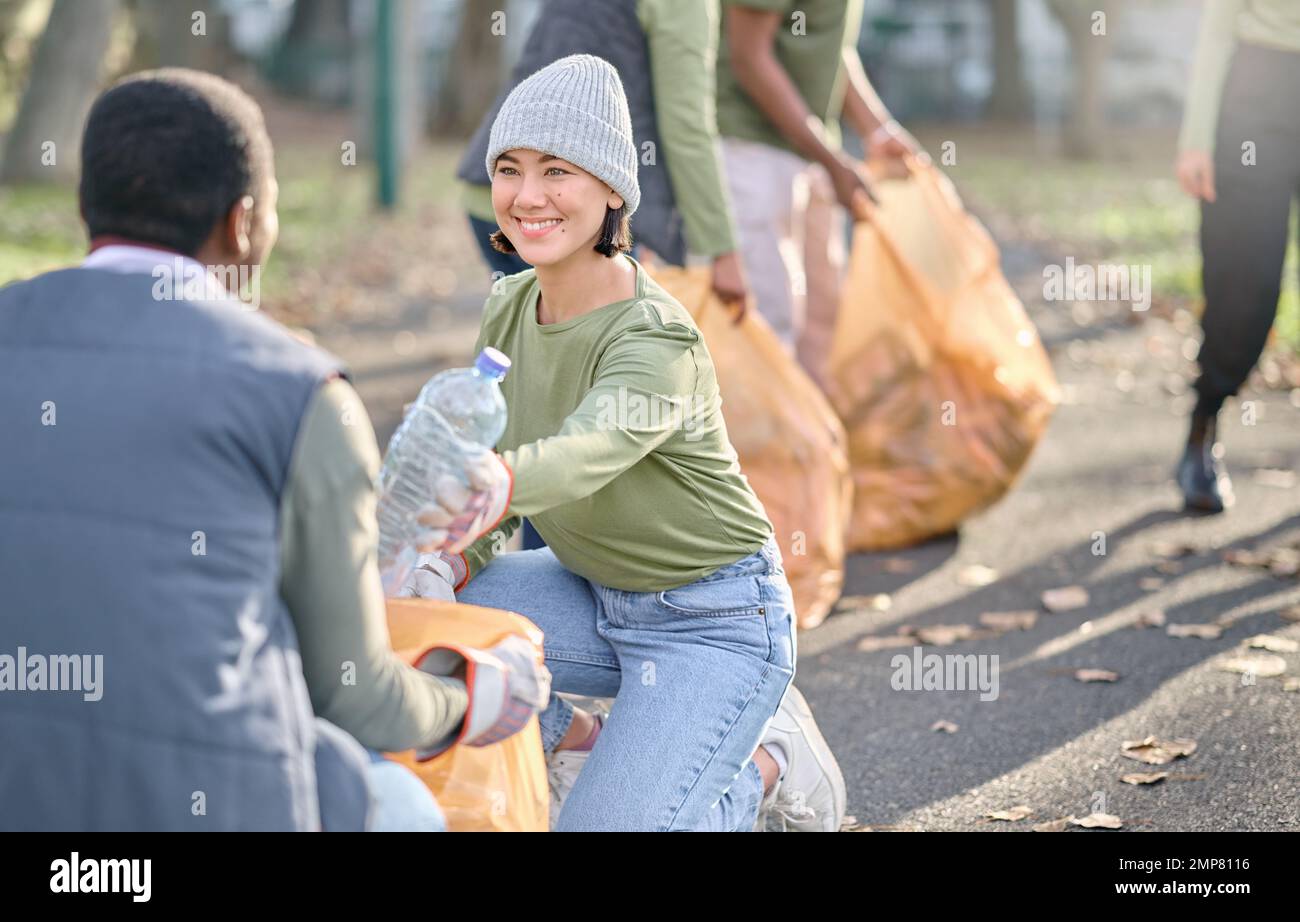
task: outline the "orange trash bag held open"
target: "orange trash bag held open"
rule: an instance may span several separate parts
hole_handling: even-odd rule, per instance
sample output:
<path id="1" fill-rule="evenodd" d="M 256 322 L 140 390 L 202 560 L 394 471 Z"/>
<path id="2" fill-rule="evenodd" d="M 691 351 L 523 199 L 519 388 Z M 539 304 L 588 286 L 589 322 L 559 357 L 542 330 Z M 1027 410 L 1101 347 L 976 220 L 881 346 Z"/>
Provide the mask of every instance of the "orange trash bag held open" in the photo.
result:
<path id="1" fill-rule="evenodd" d="M 870 220 L 857 223 L 829 364 L 828 393 L 848 432 L 855 501 L 846 539 L 851 551 L 900 548 L 952 530 L 967 517 L 996 501 L 1009 489 L 1042 434 L 1059 399 L 1058 385 L 1040 338 L 1000 269 L 998 248 L 980 222 L 965 211 L 951 182 L 933 167 L 914 164 L 911 178 L 875 184 L 881 205 L 868 208 Z"/>
<path id="2" fill-rule="evenodd" d="M 483 747 L 457 746 L 426 762 L 417 762 L 412 751 L 386 754 L 388 758 L 410 768 L 431 790 L 445 816 L 450 831 L 547 831 L 549 827 L 547 777 L 538 721 L 535 715 L 521 731 L 498 743 Z M 542 631 L 521 615 L 501 610 L 433 600 L 389 598 L 386 604 L 392 647 L 408 664 L 437 643 L 455 643 L 481 648 L 491 647 L 512 633 L 523 636 L 542 649 Z"/>
<path id="3" fill-rule="evenodd" d="M 844 579 L 844 529 L 850 507 L 851 491 L 844 429 L 824 395 L 792 357 L 787 354 L 762 317 L 752 308 L 740 324 L 733 323 L 734 313 L 712 294 L 708 269 L 655 268 L 654 279 L 688 309 L 699 327 L 714 365 L 722 400 L 724 421 L 743 472 L 763 504 L 772 523 L 794 599 L 798 626 L 807 629 L 822 622 L 840 595 Z"/>

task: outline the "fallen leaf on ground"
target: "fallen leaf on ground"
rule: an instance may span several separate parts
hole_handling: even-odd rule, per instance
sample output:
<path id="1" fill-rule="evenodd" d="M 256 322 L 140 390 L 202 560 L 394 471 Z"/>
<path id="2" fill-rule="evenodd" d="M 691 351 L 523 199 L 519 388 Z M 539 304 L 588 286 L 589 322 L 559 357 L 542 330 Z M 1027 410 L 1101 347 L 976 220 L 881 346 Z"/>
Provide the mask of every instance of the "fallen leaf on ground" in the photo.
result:
<path id="1" fill-rule="evenodd" d="M 1147 576 L 1140 579 L 1138 583 L 1139 588 L 1143 591 L 1154 591 L 1163 587 L 1165 580 L 1161 577 L 1155 577 Z"/>
<path id="2" fill-rule="evenodd" d="M 1032 827 L 1032 831 L 1037 832 L 1061 832 L 1065 830 L 1071 818 L 1069 817 L 1064 817 L 1037 824 Z"/>
<path id="3" fill-rule="evenodd" d="M 923 644 L 935 646 L 949 645 L 962 640 L 971 639 L 974 634 L 974 628 L 966 623 L 956 625 L 904 626 L 905 630 L 900 627 L 900 632 L 913 637 Z"/>
<path id="4" fill-rule="evenodd" d="M 1180 757 L 1188 757 L 1196 751 L 1197 741 L 1187 738 L 1178 738 L 1163 740 L 1155 736 L 1149 736 L 1141 740 L 1122 742 L 1122 755 L 1145 763 L 1157 765 L 1166 764 Z"/>
<path id="5" fill-rule="evenodd" d="M 1048 589 L 1042 593 L 1041 600 L 1044 607 L 1050 612 L 1056 613 L 1075 609 L 1086 606 L 1089 601 L 1089 594 L 1084 587 L 1077 585 Z"/>
<path id="6" fill-rule="evenodd" d="M 916 642 L 912 637 L 903 635 L 885 635 L 883 636 L 867 636 L 860 639 L 857 644 L 857 650 L 864 652 L 875 652 L 881 650 L 912 646 Z"/>
<path id="7" fill-rule="evenodd" d="M 1026 805 L 1019 805 L 1009 809 L 990 812 L 985 815 L 990 820 L 1015 822 L 1022 820 L 1032 815 L 1034 811 Z"/>
<path id="8" fill-rule="evenodd" d="M 911 826 L 899 825 L 857 825 L 852 827 L 841 827 L 841 832 L 921 832 L 920 828 Z"/>
<path id="9" fill-rule="evenodd" d="M 940 731 L 948 733 L 956 733 L 959 729 L 958 725 L 946 720 L 938 720 L 929 729 L 932 731 Z"/>
<path id="10" fill-rule="evenodd" d="M 1155 541 L 1151 549 L 1156 555 L 1165 558 L 1177 558 L 1192 555 L 1199 552 L 1199 548 L 1189 543 L 1176 541 Z"/>
<path id="11" fill-rule="evenodd" d="M 1300 677 L 1289 677 L 1283 681 L 1283 691 L 1290 692 L 1295 692 L 1300 691 Z"/>
<path id="12" fill-rule="evenodd" d="M 1187 624 L 1167 624 L 1167 634 L 1172 637 L 1182 638 L 1215 639 L 1220 637 L 1223 629 L 1221 625 L 1215 624 L 1204 624 L 1191 623 Z"/>
<path id="13" fill-rule="evenodd" d="M 1078 681 L 1085 682 L 1115 682 L 1120 678 L 1119 674 L 1108 670 L 1083 668 L 1075 671 L 1074 676 Z"/>
<path id="14" fill-rule="evenodd" d="M 1262 634 L 1249 638 L 1243 642 L 1246 647 L 1262 649 L 1275 653 L 1292 653 L 1300 651 L 1300 642 L 1276 635 Z"/>
<path id="15" fill-rule="evenodd" d="M 1001 631 L 1022 630 L 1030 630 L 1035 626 L 1038 616 L 1038 612 L 1031 610 L 995 612 L 982 613 L 978 619 L 982 626 Z"/>
<path id="16" fill-rule="evenodd" d="M 1116 816 L 1104 813 L 1095 812 L 1081 819 L 1073 816 L 1068 817 L 1069 824 L 1087 828 L 1093 828 L 1120 829 L 1124 823 Z"/>
<path id="17" fill-rule="evenodd" d="M 836 603 L 834 608 L 839 611 L 861 609 L 868 609 L 876 611 L 884 611 L 891 607 L 892 599 L 889 594 L 880 593 L 872 595 L 856 595 L 842 596 Z"/>
<path id="18" fill-rule="evenodd" d="M 1182 566 L 1174 560 L 1163 560 L 1153 565 L 1153 568 L 1160 573 L 1168 575 L 1175 575 L 1182 572 Z"/>
<path id="19" fill-rule="evenodd" d="M 1235 656 L 1219 660 L 1216 665 L 1219 670 L 1239 674 L 1252 674 L 1259 677 L 1271 678 L 1284 674 L 1287 668 L 1287 663 L 1282 657 L 1271 654 L 1255 654 L 1249 655 Z"/>
<path id="20" fill-rule="evenodd" d="M 983 565 L 975 564 L 964 567 L 958 573 L 956 579 L 959 584 L 970 587 L 980 587 L 988 585 L 996 581 L 999 573 L 994 569 Z"/>
<path id="21" fill-rule="evenodd" d="M 1171 772 L 1139 772 L 1137 773 L 1131 773 L 1121 776 L 1121 782 L 1133 785 L 1146 785 L 1158 783 L 1169 777 Z"/>
<path id="22" fill-rule="evenodd" d="M 1166 619 L 1164 611 L 1155 609 L 1139 612 L 1133 625 L 1138 628 L 1142 628 L 1157 627 L 1165 625 Z"/>
<path id="23" fill-rule="evenodd" d="M 1270 555 L 1265 552 L 1253 549 L 1236 548 L 1226 550 L 1221 554 L 1221 558 L 1230 565 L 1246 567 L 1258 567 L 1267 566 L 1270 560 Z"/>

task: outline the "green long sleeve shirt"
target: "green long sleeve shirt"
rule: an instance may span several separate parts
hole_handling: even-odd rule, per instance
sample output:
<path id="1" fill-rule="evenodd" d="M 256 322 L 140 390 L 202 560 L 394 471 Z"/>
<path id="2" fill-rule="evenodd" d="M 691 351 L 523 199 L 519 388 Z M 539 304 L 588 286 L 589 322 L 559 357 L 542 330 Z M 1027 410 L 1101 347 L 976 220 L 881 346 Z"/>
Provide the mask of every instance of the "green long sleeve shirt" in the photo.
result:
<path id="1" fill-rule="evenodd" d="M 1240 42 L 1300 53 L 1300 0 L 1205 0 L 1185 110 L 1179 141 L 1179 150 L 1197 150 L 1212 154 L 1223 88 L 1233 52 Z M 1288 92 L 1295 88 L 1267 87 L 1262 92 Z"/>
<path id="2" fill-rule="evenodd" d="M 638 0 L 636 11 L 648 42 L 657 127 L 676 205 L 682 216 L 689 251 L 711 257 L 737 249 L 733 217 L 725 182 L 718 139 L 715 84 L 719 23 L 718 0 Z M 474 218 L 495 222 L 489 185 L 466 184 L 462 188 L 462 205 Z"/>
<path id="3" fill-rule="evenodd" d="M 563 321 L 541 324 L 536 316 L 539 288 L 533 269 L 497 281 L 486 304 L 475 351 L 493 345 L 512 358 L 512 369 L 501 384 L 508 408 L 507 427 L 497 447 L 514 476 L 513 494 L 501 525 L 478 540 L 464 553 L 471 580 L 498 553 L 523 516 L 528 517 L 561 563 L 572 572 L 609 587 L 638 592 L 660 591 L 690 583 L 758 549 L 773 532 L 765 510 L 742 473 L 725 427 L 714 366 L 698 328 L 688 312 L 636 265 L 636 296 Z"/>
<path id="4" fill-rule="evenodd" d="M 827 143 L 838 146 L 840 139 L 840 119 L 848 84 L 843 58 L 843 49 L 856 47 L 863 14 L 863 0 L 723 0 L 724 7 L 739 7 L 779 14 L 781 23 L 775 35 L 775 56 L 794 84 L 810 112 L 823 126 Z M 755 141 L 793 152 L 799 153 L 749 95 L 736 77 L 731 64 L 733 54 L 745 54 L 745 49 L 736 52 L 724 38 L 719 49 L 717 87 L 717 120 L 722 136 Z"/>

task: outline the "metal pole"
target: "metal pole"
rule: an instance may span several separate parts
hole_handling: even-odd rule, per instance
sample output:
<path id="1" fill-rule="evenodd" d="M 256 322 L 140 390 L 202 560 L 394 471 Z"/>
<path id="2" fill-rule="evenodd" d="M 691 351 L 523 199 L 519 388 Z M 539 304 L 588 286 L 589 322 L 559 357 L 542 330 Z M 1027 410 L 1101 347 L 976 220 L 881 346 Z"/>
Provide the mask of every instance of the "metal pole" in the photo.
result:
<path id="1" fill-rule="evenodd" d="M 394 53 L 394 0 L 378 0 L 375 31 L 375 145 L 378 185 L 378 201 L 381 208 L 390 209 L 396 205 L 398 198 L 399 168 L 399 144 L 396 136 L 397 118 L 397 80 L 395 70 L 398 56 Z"/>

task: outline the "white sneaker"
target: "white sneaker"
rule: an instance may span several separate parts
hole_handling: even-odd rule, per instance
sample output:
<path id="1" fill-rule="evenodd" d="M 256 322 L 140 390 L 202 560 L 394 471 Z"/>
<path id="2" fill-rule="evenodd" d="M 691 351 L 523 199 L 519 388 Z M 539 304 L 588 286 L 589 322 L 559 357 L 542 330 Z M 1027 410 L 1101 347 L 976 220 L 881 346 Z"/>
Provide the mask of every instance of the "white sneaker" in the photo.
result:
<path id="1" fill-rule="evenodd" d="M 774 814 L 780 819 L 781 831 L 810 832 L 837 832 L 846 813 L 846 788 L 838 763 L 818 728 L 812 713 L 801 693 L 791 684 L 786 691 L 779 708 L 760 744 L 775 743 L 784 750 L 788 764 L 785 774 L 764 798 L 753 831 L 765 831 L 768 817 Z"/>
<path id="2" fill-rule="evenodd" d="M 591 753 L 590 750 L 581 751 L 556 749 L 547 760 L 547 774 L 550 793 L 549 810 L 550 829 L 554 830 L 562 806 Z M 593 715 L 602 721 L 602 732 L 608 717 L 608 712 L 601 708 Z"/>

